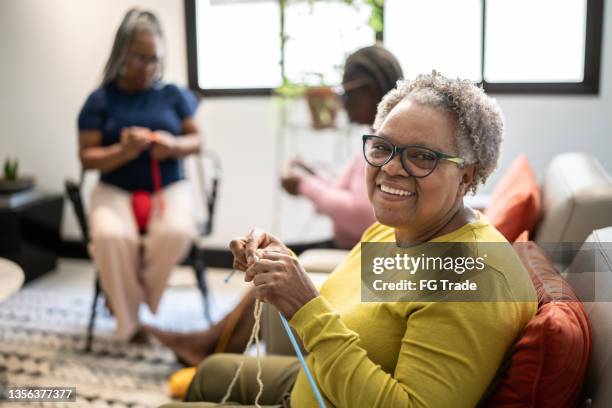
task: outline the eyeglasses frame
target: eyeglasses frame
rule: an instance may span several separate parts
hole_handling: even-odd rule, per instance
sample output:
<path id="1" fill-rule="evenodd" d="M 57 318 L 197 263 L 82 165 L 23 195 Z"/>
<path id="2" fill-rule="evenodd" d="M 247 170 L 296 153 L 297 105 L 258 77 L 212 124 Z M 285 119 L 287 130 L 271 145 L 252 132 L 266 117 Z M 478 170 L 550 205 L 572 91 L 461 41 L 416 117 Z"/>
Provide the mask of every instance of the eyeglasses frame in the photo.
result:
<path id="1" fill-rule="evenodd" d="M 390 162 L 397 155 L 399 155 L 400 163 L 405 171 L 411 176 L 417 178 L 423 178 L 429 176 L 437 167 L 440 160 L 444 160 L 452 162 L 461 167 L 465 166 L 466 162 L 465 159 L 437 151 L 420 145 L 414 145 L 410 144 L 397 146 L 387 139 L 381 136 L 368 134 L 364 134 L 362 137 L 363 143 L 363 152 L 364 158 L 368 164 L 374 167 L 381 168 Z M 423 149 L 433 153 L 436 158 L 436 162 L 432 168 L 427 174 L 419 176 L 413 174 L 404 163 L 403 154 L 405 149 L 411 147 Z M 391 154 L 385 162 L 379 165 L 371 164 L 367 157 L 366 150 L 366 142 L 373 138 L 380 139 L 387 143 L 393 147 Z"/>

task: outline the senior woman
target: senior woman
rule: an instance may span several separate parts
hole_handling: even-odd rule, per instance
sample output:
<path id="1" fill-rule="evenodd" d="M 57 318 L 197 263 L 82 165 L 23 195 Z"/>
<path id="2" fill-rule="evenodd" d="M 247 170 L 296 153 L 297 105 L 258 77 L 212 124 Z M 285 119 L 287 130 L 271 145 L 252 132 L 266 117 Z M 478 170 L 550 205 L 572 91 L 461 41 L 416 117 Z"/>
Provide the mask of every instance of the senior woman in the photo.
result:
<path id="1" fill-rule="evenodd" d="M 236 267 L 246 271 L 245 279 L 255 284 L 255 297 L 274 306 L 288 319 L 310 353 L 307 362 L 328 407 L 474 407 L 484 398 L 508 350 L 536 311 L 536 295 L 530 280 L 519 259 L 500 233 L 479 213 L 464 205 L 463 197 L 486 180 L 496 166 L 503 130 L 501 114 L 495 102 L 469 81 L 449 79 L 435 73 L 420 76 L 411 82 L 402 82 L 381 101 L 374 126 L 376 134 L 364 136 L 367 190 L 378 221 L 363 234 L 362 242 L 390 242 L 402 247 L 429 242 L 498 242 L 499 256 L 485 258 L 486 269 L 480 278 L 506 296 L 505 302 L 393 302 L 361 303 L 360 246 L 358 244 L 318 291 L 298 262 L 283 243 L 271 235 L 257 231 L 231 243 Z M 304 372 L 293 357 L 270 356 L 262 360 L 264 392 L 260 402 L 269 405 L 299 407 L 318 406 Z M 209 357 L 201 364 L 187 394 L 186 401 L 219 401 L 224 394 L 241 356 L 217 354 Z M 251 357 L 230 399 L 242 404 L 253 404 L 257 390 L 254 364 Z"/>
<path id="2" fill-rule="evenodd" d="M 200 150 L 199 132 L 193 117 L 198 104 L 192 94 L 174 85 L 161 82 L 163 63 L 163 34 L 155 14 L 133 8 L 126 14 L 117 31 L 111 53 L 107 61 L 101 86 L 90 94 L 78 118 L 80 159 L 84 169 L 98 169 L 101 173 L 100 181 L 93 190 L 90 209 L 91 241 L 90 251 L 100 276 L 100 282 L 110 308 L 117 320 L 116 334 L 122 339 L 143 340 L 144 334 L 140 326 L 138 314 L 140 304 L 145 302 L 154 313 L 157 309 L 171 269 L 185 255 L 195 234 L 190 186 L 185 180 L 181 159 Z M 131 202 L 134 192 L 152 193 L 155 210 L 146 227 L 146 234 L 141 238 L 133 212 Z"/>

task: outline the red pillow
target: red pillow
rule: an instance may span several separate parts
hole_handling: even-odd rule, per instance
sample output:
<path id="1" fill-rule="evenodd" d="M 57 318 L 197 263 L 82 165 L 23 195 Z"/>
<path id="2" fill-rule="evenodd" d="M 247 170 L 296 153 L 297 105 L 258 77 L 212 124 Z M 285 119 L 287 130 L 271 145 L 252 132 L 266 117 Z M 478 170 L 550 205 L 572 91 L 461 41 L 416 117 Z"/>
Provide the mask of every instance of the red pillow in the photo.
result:
<path id="1" fill-rule="evenodd" d="M 525 154 L 521 154 L 512 164 L 510 168 L 496 186 L 491 198 L 491 204 L 485 209 L 484 213 L 491 223 L 495 227 L 505 236 L 508 241 L 513 242 L 522 231 L 531 231 L 538 219 L 541 205 L 541 196 L 534 173 Z"/>
<path id="2" fill-rule="evenodd" d="M 514 243 L 524 243 L 529 241 L 529 231 L 525 230 L 527 231 L 523 231 L 514 241 Z"/>
<path id="3" fill-rule="evenodd" d="M 515 344 L 509 368 L 501 379 L 497 388 L 487 403 L 488 407 L 527 407 L 550 408 L 577 407 L 581 393 L 591 351 L 591 333 L 586 311 L 570 286 L 555 269 L 544 251 L 533 242 L 513 244 L 515 249 L 528 272 L 537 291 L 539 307 L 536 316 L 527 324 L 519 341 Z"/>

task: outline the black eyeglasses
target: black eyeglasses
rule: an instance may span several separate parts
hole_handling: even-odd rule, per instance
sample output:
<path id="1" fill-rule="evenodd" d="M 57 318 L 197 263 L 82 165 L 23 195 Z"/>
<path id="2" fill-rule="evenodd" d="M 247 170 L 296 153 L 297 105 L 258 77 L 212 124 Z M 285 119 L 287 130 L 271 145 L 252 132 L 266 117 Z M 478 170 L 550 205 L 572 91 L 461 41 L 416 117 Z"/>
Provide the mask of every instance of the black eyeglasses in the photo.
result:
<path id="1" fill-rule="evenodd" d="M 334 87 L 334 91 L 339 98 L 345 103 L 348 98 L 350 93 L 358 89 L 363 88 L 371 84 L 371 80 L 364 78 L 360 78 L 362 79 L 357 79 L 346 82 L 341 85 Z"/>
<path id="2" fill-rule="evenodd" d="M 156 67 L 160 64 L 161 60 L 158 56 L 153 57 L 149 57 L 139 54 L 134 53 L 132 54 L 128 54 L 128 58 L 131 63 L 140 67 L 148 67 L 150 64 Z"/>
<path id="3" fill-rule="evenodd" d="M 427 176 L 433 172 L 440 160 L 447 160 L 455 163 L 462 167 L 465 163 L 464 159 L 436 151 L 422 146 L 414 145 L 410 145 L 396 146 L 384 137 L 369 135 L 363 135 L 363 151 L 366 162 L 375 167 L 381 167 L 388 163 L 397 155 L 399 155 L 401 165 L 408 174 L 416 178 L 422 178 Z"/>

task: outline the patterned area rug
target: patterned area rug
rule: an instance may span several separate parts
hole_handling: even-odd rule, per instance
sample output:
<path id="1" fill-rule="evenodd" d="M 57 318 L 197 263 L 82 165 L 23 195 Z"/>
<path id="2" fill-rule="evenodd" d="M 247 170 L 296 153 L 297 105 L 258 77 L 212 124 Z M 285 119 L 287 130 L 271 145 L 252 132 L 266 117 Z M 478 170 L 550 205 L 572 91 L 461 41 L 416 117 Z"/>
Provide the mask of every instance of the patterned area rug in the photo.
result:
<path id="1" fill-rule="evenodd" d="M 170 401 L 166 380 L 171 373 L 180 367 L 172 353 L 159 344 L 133 345 L 113 339 L 114 320 L 105 310 L 100 301 L 92 353 L 84 353 L 85 331 L 92 297 L 93 275 L 89 264 L 72 261 L 63 261 L 59 272 L 28 285 L 12 298 L 0 305 L 0 390 L 10 386 L 64 386 L 76 387 L 76 403 L 45 403 L 44 406 L 86 407 L 155 407 Z M 158 315 L 153 317 L 144 306 L 141 312 L 142 321 L 165 328 L 180 331 L 189 331 L 206 327 L 202 310 L 202 301 L 198 290 L 190 282 L 190 270 L 181 270 L 173 275 L 173 282 L 164 295 Z M 213 273 L 207 278 L 212 291 L 213 319 L 221 318 L 238 300 L 243 287 L 236 281 L 231 288 L 222 284 L 223 273 Z M 11 407 L 19 407 L 17 403 L 3 403 Z M 223 299 L 223 305 L 218 305 L 215 299 Z"/>

